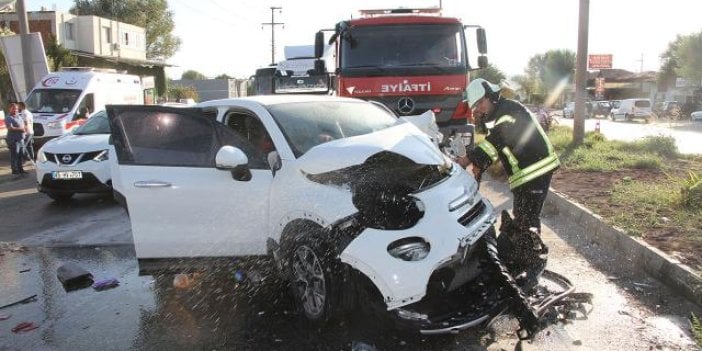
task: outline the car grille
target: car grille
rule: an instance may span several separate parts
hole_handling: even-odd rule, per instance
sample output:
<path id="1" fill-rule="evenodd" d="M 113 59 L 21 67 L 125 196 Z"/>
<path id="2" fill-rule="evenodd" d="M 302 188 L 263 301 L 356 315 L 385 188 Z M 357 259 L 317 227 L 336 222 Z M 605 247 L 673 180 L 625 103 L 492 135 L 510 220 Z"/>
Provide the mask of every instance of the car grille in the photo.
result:
<path id="1" fill-rule="evenodd" d="M 467 226 L 480 216 L 480 215 L 486 207 L 484 202 L 481 200 L 474 205 L 471 209 L 458 219 L 459 223 L 464 226 Z"/>
<path id="2" fill-rule="evenodd" d="M 63 165 L 69 165 L 90 160 L 94 158 L 103 151 L 92 151 L 94 152 L 80 153 L 60 153 L 58 154 L 45 152 L 46 157 L 49 162 L 55 163 Z"/>

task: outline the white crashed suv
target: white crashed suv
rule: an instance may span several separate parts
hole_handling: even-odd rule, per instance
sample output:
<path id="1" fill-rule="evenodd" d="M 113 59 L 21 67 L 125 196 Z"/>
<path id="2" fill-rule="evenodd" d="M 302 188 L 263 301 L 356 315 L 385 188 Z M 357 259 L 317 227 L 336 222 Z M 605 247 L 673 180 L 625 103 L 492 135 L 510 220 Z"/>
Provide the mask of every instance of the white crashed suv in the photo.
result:
<path id="1" fill-rule="evenodd" d="M 191 269 L 212 258 L 272 256 L 280 273 L 289 281 L 297 304 L 308 320 L 322 322 L 360 294 L 382 306 L 380 310 L 428 333 L 448 332 L 473 326 L 488 319 L 486 315 L 472 317 L 447 302 L 450 296 L 480 276 L 479 248 L 483 248 L 482 237 L 494 234 L 495 213 L 491 204 L 479 195 L 475 179 L 444 155 L 425 133 L 413 124 L 399 119 L 376 104 L 354 99 L 321 96 L 291 96 L 277 95 L 203 102 L 192 108 L 172 108 L 164 106 L 107 106 L 113 137 L 112 173 L 115 196 L 129 212 L 136 253 L 142 274 L 173 267 Z M 466 309 L 471 308 L 465 299 L 457 303 Z"/>
<path id="2" fill-rule="evenodd" d="M 77 128 L 72 132 L 51 140 L 42 146 L 37 154 L 36 171 L 38 190 L 46 194 L 56 201 L 62 201 L 70 198 L 76 193 L 111 193 L 112 189 L 111 184 L 110 165 L 108 161 L 108 152 L 110 132 L 106 111 L 98 111 L 81 126 Z"/>

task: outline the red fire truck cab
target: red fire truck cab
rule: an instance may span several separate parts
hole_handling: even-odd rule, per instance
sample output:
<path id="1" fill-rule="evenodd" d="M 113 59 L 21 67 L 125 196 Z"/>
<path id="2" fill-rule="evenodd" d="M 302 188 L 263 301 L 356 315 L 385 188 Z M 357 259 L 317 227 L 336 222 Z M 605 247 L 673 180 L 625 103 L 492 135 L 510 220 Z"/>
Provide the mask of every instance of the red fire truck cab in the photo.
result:
<path id="1" fill-rule="evenodd" d="M 437 123 L 445 137 L 460 136 L 472 143 L 473 129 L 471 112 L 465 100 L 465 93 L 471 70 L 487 66 L 485 30 L 477 26 L 464 26 L 459 19 L 440 16 L 440 9 L 401 9 L 397 10 L 361 10 L 362 18 L 339 22 L 335 27 L 328 43 L 333 46 L 333 57 L 325 59 L 327 67 L 332 63 L 335 67 L 331 72 L 331 88 L 337 95 L 377 101 L 385 105 L 399 116 L 416 115 L 432 110 L 435 114 Z M 469 55 L 465 28 L 474 28 L 477 51 L 477 67 L 470 67 Z M 315 41 L 315 56 L 322 58 L 324 46 L 324 31 L 319 31 Z"/>

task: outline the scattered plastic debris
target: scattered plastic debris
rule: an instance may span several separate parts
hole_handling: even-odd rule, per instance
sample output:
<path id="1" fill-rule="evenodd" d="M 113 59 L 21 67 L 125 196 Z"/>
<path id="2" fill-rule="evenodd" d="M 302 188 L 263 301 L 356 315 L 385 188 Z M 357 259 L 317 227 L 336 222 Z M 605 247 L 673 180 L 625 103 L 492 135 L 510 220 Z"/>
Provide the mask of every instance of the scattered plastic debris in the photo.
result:
<path id="1" fill-rule="evenodd" d="M 19 273 L 25 273 L 31 271 L 31 269 L 23 269 L 25 270 L 20 270 Z"/>
<path id="2" fill-rule="evenodd" d="M 67 263 L 57 268 L 57 277 L 67 292 L 80 289 L 87 288 L 93 284 L 93 277 L 91 273 L 74 263 Z"/>
<path id="3" fill-rule="evenodd" d="M 14 333 L 27 332 L 38 328 L 39 327 L 35 324 L 31 322 L 21 322 L 10 330 Z"/>
<path id="4" fill-rule="evenodd" d="M 353 341 L 352 343 L 351 350 L 354 351 L 377 351 L 377 348 L 373 345 L 368 344 L 364 342 L 357 341 Z"/>
<path id="5" fill-rule="evenodd" d="M 4 315 L 0 314 L 0 321 L 3 321 L 8 319 L 12 317 L 12 315 Z"/>
<path id="6" fill-rule="evenodd" d="M 195 283 L 200 277 L 201 273 L 194 273 L 190 274 L 176 274 L 174 278 L 173 283 L 174 288 L 184 290 L 192 288 Z"/>
<path id="7" fill-rule="evenodd" d="M 35 302 L 37 298 L 37 295 L 33 295 L 31 296 L 15 302 L 0 306 L 0 309 L 2 309 L 16 305 L 20 304 L 24 304 L 32 302 Z"/>
<path id="8" fill-rule="evenodd" d="M 246 278 L 244 272 L 240 270 L 236 270 L 233 276 L 235 281 L 238 282 L 243 282 L 245 279 Z"/>
<path id="9" fill-rule="evenodd" d="M 119 282 L 117 279 L 113 278 L 110 278 L 106 279 L 102 279 L 95 282 L 92 286 L 92 288 L 98 291 L 101 291 L 111 289 L 119 286 Z"/>

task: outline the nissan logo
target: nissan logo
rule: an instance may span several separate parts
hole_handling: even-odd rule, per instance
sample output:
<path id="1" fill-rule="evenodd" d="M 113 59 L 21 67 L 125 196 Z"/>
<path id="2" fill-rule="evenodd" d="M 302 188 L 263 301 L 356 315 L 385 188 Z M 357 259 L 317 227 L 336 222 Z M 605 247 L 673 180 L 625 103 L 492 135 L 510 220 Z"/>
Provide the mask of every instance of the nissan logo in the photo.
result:
<path id="1" fill-rule="evenodd" d="M 71 162 L 72 160 L 72 156 L 69 154 L 64 154 L 61 159 L 63 163 L 67 164 Z"/>
<path id="2" fill-rule="evenodd" d="M 398 100 L 397 106 L 400 113 L 405 115 L 409 114 L 413 112 L 415 108 L 415 103 L 412 99 L 408 97 L 405 97 Z"/>

